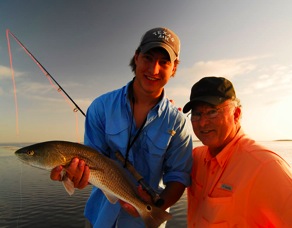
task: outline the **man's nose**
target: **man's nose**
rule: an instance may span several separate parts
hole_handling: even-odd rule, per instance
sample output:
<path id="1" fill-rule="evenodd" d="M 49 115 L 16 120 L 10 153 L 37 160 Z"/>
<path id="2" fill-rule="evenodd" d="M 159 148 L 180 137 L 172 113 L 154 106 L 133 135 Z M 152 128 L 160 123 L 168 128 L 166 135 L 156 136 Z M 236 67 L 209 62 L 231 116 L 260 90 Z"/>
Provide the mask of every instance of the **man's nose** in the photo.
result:
<path id="1" fill-rule="evenodd" d="M 150 69 L 149 69 L 152 75 L 156 75 L 159 74 L 160 68 L 159 62 L 160 61 L 157 60 L 153 61 L 150 65 Z"/>

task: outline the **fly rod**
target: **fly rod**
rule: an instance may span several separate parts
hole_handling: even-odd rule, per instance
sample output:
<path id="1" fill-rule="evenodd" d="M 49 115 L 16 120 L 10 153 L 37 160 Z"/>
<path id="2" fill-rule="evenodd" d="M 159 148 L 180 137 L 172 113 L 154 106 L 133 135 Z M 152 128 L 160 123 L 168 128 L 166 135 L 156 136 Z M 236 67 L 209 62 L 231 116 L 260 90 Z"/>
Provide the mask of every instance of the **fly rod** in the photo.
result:
<path id="1" fill-rule="evenodd" d="M 23 44 L 19 41 L 17 37 L 7 29 L 6 31 L 7 37 L 8 39 L 8 34 L 10 34 L 24 50 L 32 59 L 39 67 L 45 75 L 46 76 L 52 79 L 54 82 L 58 87 L 58 91 L 61 90 L 74 105 L 75 106 L 74 111 L 80 110 L 79 111 L 84 115 L 82 116 L 86 117 L 85 113 L 82 110 L 75 102 L 67 93 L 61 86 L 54 78 L 44 67 Z"/>
<path id="2" fill-rule="evenodd" d="M 125 160 L 122 154 L 118 151 L 115 154 L 115 155 L 120 162 L 127 165 L 126 166 L 126 167 L 131 173 L 139 184 L 141 184 L 142 188 L 147 191 L 150 195 L 156 206 L 160 206 L 163 205 L 164 201 L 162 198 L 160 198 L 159 194 L 155 192 L 153 188 L 148 184 L 147 183 L 144 179 L 135 169 L 132 164 L 128 161 L 125 162 Z"/>

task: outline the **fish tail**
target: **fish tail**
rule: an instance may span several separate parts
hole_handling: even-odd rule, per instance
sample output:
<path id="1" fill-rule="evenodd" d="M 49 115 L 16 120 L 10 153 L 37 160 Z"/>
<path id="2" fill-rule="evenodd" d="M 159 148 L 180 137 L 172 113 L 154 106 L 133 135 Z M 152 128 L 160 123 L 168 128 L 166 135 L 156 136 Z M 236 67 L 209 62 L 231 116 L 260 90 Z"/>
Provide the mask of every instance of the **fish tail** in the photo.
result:
<path id="1" fill-rule="evenodd" d="M 169 213 L 157 207 L 151 205 L 147 205 L 146 208 L 146 210 L 143 210 L 140 214 L 147 228 L 156 228 L 158 227 L 164 222 L 171 219 L 172 217 L 173 216 Z"/>

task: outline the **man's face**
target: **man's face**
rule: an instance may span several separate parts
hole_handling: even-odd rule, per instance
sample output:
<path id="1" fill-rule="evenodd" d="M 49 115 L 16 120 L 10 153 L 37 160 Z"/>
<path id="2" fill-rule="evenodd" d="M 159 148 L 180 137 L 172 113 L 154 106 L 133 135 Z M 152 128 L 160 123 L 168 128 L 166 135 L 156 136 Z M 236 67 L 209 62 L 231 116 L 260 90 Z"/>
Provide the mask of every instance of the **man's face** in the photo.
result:
<path id="1" fill-rule="evenodd" d="M 195 106 L 192 110 L 192 115 L 191 119 L 192 121 L 192 125 L 195 135 L 201 140 L 204 145 L 208 146 L 210 150 L 212 155 L 215 156 L 233 139 L 237 131 L 237 124 L 239 120 L 240 114 L 240 108 L 235 107 L 231 101 L 228 100 L 224 102 L 217 106 L 213 106 L 206 103 L 200 103 Z"/>
<path id="2" fill-rule="evenodd" d="M 154 48 L 145 53 L 140 53 L 135 55 L 136 71 L 136 79 L 140 86 L 145 92 L 149 94 L 154 93 L 161 93 L 165 85 L 173 74 L 175 70 L 176 64 L 170 61 L 168 54 L 163 48 Z"/>

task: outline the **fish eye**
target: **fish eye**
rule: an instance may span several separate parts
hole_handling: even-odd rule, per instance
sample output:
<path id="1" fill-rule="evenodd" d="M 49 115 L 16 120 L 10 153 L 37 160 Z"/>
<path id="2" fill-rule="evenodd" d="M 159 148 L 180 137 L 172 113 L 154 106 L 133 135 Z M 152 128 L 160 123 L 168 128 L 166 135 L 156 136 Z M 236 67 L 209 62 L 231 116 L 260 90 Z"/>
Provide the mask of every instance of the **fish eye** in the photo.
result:
<path id="1" fill-rule="evenodd" d="M 29 150 L 28 152 L 27 150 L 27 155 L 32 156 L 34 155 L 34 151 L 33 150 Z"/>

